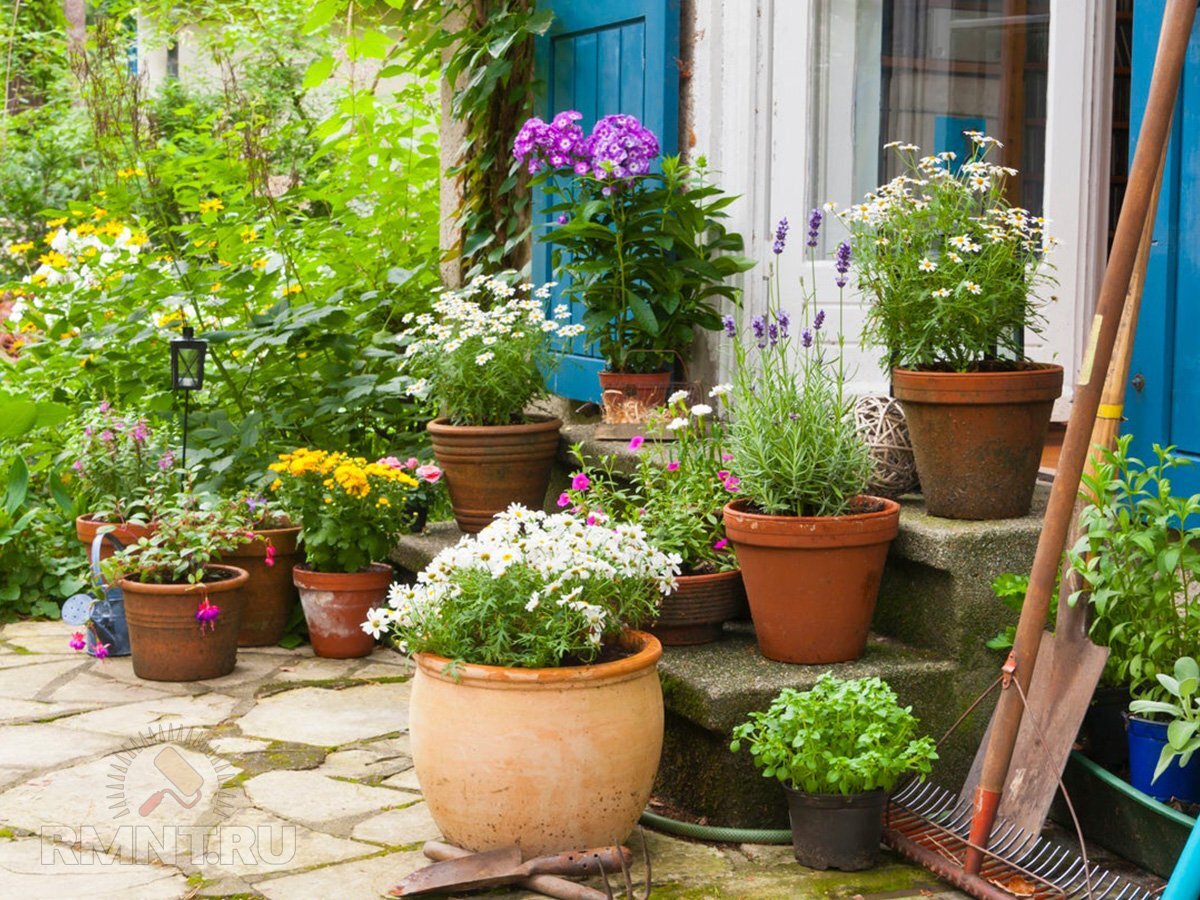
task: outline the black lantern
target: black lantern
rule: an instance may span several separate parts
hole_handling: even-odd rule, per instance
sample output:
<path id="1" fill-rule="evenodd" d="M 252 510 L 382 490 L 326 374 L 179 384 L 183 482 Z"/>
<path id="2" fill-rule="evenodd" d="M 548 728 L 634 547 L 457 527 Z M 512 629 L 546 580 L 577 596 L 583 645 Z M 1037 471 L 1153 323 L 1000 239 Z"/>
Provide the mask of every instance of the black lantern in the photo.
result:
<path id="1" fill-rule="evenodd" d="M 203 385 L 204 364 L 207 342 L 194 337 L 194 329 L 190 326 L 185 326 L 182 331 L 182 337 L 170 340 L 172 390 L 192 391 L 201 389 Z"/>

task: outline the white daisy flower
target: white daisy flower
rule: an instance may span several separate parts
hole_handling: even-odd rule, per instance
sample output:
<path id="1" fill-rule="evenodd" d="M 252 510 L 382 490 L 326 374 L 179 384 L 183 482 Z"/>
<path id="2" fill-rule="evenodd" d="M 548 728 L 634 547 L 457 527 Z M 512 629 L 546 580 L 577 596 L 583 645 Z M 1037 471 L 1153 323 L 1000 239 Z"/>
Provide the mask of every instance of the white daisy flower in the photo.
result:
<path id="1" fill-rule="evenodd" d="M 691 414 L 699 418 L 709 415 L 713 412 L 713 408 L 709 405 L 701 403 L 691 407 Z"/>
<path id="2" fill-rule="evenodd" d="M 937 268 L 937 264 L 927 257 L 923 257 L 919 262 L 917 267 L 924 272 L 934 272 Z"/>
<path id="3" fill-rule="evenodd" d="M 668 431 L 677 431 L 688 427 L 689 423 L 688 419 L 680 417 L 676 417 L 665 426 Z"/>

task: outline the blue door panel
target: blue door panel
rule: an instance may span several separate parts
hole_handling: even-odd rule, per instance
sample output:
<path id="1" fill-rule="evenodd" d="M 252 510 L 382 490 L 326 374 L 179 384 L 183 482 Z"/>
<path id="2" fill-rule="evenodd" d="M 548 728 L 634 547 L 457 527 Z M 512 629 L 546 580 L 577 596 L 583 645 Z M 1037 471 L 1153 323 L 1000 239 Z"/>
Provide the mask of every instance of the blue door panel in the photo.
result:
<path id="1" fill-rule="evenodd" d="M 555 19 L 548 33 L 537 41 L 536 64 L 540 85 L 539 114 L 548 121 L 555 113 L 574 108 L 584 116 L 580 124 L 587 133 L 602 116 L 620 112 L 636 116 L 659 136 L 664 154 L 676 153 L 678 125 L 678 86 L 679 0 L 551 0 L 542 4 L 554 10 Z M 560 364 L 548 377 L 549 387 L 556 393 L 576 400 L 599 400 L 598 374 L 605 364 L 581 335 L 561 347 Z M 549 223 L 545 199 L 540 190 L 535 198 L 533 272 L 536 284 L 563 278 L 551 270 L 551 245 L 544 239 Z M 571 322 L 581 323 L 583 310 L 579 304 L 571 304 Z M 552 292 L 550 307 L 562 303 L 561 284 Z"/>

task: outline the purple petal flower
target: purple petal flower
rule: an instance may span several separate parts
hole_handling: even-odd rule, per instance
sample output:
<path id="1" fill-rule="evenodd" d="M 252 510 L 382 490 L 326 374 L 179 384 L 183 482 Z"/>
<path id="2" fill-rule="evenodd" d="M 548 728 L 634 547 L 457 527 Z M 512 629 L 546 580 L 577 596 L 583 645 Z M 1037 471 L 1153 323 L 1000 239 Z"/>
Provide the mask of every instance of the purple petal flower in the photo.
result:
<path id="1" fill-rule="evenodd" d="M 577 491 L 582 491 L 586 492 L 590 487 L 590 478 L 584 473 L 577 473 L 573 475 L 571 483 L 571 489 Z"/>
<path id="2" fill-rule="evenodd" d="M 564 225 L 568 224 L 569 220 L 569 216 L 565 213 L 559 215 L 556 219 L 557 225 Z"/>
<path id="3" fill-rule="evenodd" d="M 776 228 L 773 248 L 773 252 L 777 255 L 781 254 L 784 250 L 786 245 L 786 241 L 789 225 L 787 218 L 783 217 L 779 221 Z"/>
<path id="4" fill-rule="evenodd" d="M 571 499 L 568 493 L 564 491 L 559 496 L 557 499 L 557 506 L 560 508 L 564 508 L 570 505 Z"/>
<path id="5" fill-rule="evenodd" d="M 852 251 L 849 242 L 844 241 L 839 244 L 835 254 L 835 268 L 839 276 L 836 280 L 836 284 L 840 288 L 844 287 L 848 280 L 846 276 L 850 267 Z"/>
<path id="6" fill-rule="evenodd" d="M 811 211 L 808 223 L 808 235 L 807 246 L 814 249 L 817 245 L 820 227 L 823 220 L 823 216 L 820 208 L 814 208 Z"/>
<path id="7" fill-rule="evenodd" d="M 736 337 L 736 323 L 733 315 L 728 314 L 723 317 L 723 323 L 725 334 L 730 337 Z"/>
<path id="8" fill-rule="evenodd" d="M 822 327 L 826 317 L 825 309 L 824 311 L 823 309 L 818 311 L 814 319 L 813 325 L 814 331 L 819 331 Z"/>
<path id="9" fill-rule="evenodd" d="M 790 317 L 786 310 L 780 309 L 777 314 L 777 318 L 780 336 L 785 339 L 788 335 L 788 329 L 790 325 Z"/>
<path id="10" fill-rule="evenodd" d="M 755 315 L 751 321 L 752 330 L 758 346 L 760 349 L 766 346 L 766 323 L 765 318 L 761 315 Z"/>
<path id="11" fill-rule="evenodd" d="M 680 467 L 680 463 L 673 460 L 666 465 L 666 471 L 671 472 L 677 471 Z"/>
<path id="12" fill-rule="evenodd" d="M 107 413 L 111 409 L 111 405 L 108 400 L 100 402 L 98 409 L 102 413 Z"/>
<path id="13" fill-rule="evenodd" d="M 805 329 L 802 334 L 801 340 L 804 348 L 810 348 L 813 343 L 813 333 L 809 329 Z"/>
<path id="14" fill-rule="evenodd" d="M 643 444 L 645 440 L 644 436 L 640 435 L 634 435 L 629 442 L 629 449 L 635 451 L 639 449 Z"/>
<path id="15" fill-rule="evenodd" d="M 771 323 L 768 327 L 768 333 L 770 345 L 773 347 L 778 343 L 779 335 L 779 330 L 776 323 Z"/>

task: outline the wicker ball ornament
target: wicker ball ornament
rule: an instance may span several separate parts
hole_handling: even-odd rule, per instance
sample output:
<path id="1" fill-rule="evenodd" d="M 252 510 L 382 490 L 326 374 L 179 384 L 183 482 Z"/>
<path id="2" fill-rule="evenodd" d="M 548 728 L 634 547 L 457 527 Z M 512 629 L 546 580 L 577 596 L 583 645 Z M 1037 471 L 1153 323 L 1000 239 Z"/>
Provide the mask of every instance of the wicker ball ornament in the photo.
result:
<path id="1" fill-rule="evenodd" d="M 895 497 L 915 490 L 919 484 L 910 436 L 901 405 L 896 399 L 887 396 L 867 395 L 859 398 L 855 405 L 855 419 L 857 428 L 869 445 L 874 461 L 874 469 L 869 488 L 873 493 L 889 497 Z"/>

